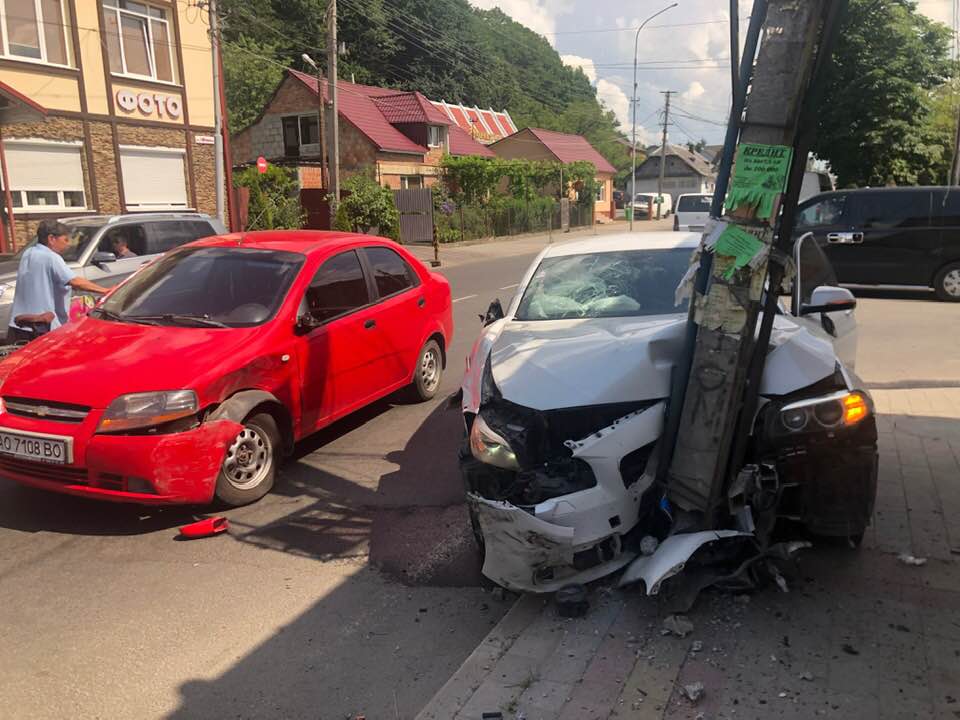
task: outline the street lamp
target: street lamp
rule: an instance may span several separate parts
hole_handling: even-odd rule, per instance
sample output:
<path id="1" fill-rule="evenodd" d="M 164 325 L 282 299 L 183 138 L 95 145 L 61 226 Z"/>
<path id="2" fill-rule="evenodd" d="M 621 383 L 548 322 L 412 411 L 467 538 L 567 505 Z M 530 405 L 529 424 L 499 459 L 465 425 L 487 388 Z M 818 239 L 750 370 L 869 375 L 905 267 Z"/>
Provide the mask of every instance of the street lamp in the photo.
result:
<path id="1" fill-rule="evenodd" d="M 302 60 L 316 71 L 317 75 L 318 111 L 318 130 L 320 147 L 321 181 L 321 185 L 325 190 L 328 184 L 327 171 L 326 144 L 324 115 L 323 82 L 322 71 L 317 63 L 305 51 L 301 56 Z"/>
<path id="2" fill-rule="evenodd" d="M 630 213 L 630 231 L 633 230 L 635 191 L 636 157 L 636 134 L 637 124 L 636 120 L 637 110 L 637 63 L 638 43 L 640 31 L 653 19 L 678 5 L 679 4 L 675 2 L 652 15 L 641 24 L 637 30 L 635 38 L 634 64 L 633 69 L 632 126 L 632 162 L 631 187 L 629 203 Z M 665 163 L 665 158 L 661 158 L 661 163 Z"/>

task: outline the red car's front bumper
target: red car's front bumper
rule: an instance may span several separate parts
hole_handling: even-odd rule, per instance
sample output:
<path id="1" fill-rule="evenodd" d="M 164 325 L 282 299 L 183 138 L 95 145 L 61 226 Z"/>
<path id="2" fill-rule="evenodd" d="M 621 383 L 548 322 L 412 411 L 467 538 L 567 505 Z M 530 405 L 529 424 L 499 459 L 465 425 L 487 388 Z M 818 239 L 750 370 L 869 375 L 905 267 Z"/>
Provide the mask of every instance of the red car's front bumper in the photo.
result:
<path id="1" fill-rule="evenodd" d="M 94 410 L 82 423 L 76 424 L 37 420 L 5 413 L 0 416 L 0 430 L 35 432 L 73 438 L 73 462 L 65 465 L 49 464 L 0 454 L 0 476 L 23 484 L 57 492 L 109 501 L 148 504 L 206 504 L 212 500 L 217 476 L 227 448 L 243 426 L 228 420 L 212 421 L 185 432 L 150 435 L 98 435 L 93 432 L 100 415 Z"/>

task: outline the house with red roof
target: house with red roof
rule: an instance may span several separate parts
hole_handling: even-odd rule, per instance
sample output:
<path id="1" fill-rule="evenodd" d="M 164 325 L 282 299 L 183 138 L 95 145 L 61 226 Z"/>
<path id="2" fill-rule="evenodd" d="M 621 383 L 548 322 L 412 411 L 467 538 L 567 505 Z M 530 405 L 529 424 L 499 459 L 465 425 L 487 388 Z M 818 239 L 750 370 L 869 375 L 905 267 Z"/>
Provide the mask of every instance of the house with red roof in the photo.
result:
<path id="1" fill-rule="evenodd" d="M 444 155 L 494 157 L 494 153 L 478 141 L 420 93 L 356 84 L 340 80 L 338 84 L 340 168 L 343 179 L 360 172 L 371 172 L 380 184 L 395 189 L 429 187 L 438 180 L 440 161 Z M 252 164 L 261 155 L 271 163 L 297 167 L 301 189 L 321 188 L 320 161 L 320 143 L 317 77 L 289 70 L 257 119 L 248 127 L 232 136 L 232 152 L 234 165 Z M 326 103 L 328 89 L 324 83 L 323 94 Z"/>
<path id="2" fill-rule="evenodd" d="M 511 159 L 518 158 L 531 160 L 559 162 L 567 164 L 579 161 L 590 161 L 596 168 L 596 179 L 599 185 L 596 198 L 595 213 L 597 217 L 615 218 L 613 198 L 613 181 L 617 171 L 615 167 L 605 158 L 582 136 L 535 128 L 526 128 L 488 146 L 500 157 Z"/>

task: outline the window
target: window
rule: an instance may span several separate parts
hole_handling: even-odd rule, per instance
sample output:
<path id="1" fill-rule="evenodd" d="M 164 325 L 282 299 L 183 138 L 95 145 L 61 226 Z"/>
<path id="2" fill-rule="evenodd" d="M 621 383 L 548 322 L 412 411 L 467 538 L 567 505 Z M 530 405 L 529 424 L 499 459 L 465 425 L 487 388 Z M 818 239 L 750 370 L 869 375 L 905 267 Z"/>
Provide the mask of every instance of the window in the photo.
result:
<path id="1" fill-rule="evenodd" d="M 606 199 L 606 182 L 602 182 L 597 185 L 596 190 L 596 202 L 604 202 Z"/>
<path id="2" fill-rule="evenodd" d="M 177 149 L 155 148 L 145 148 L 129 146 L 121 146 L 120 158 L 126 207 L 131 210 L 186 209 L 188 205 L 184 164 L 184 151 Z"/>
<path id="3" fill-rule="evenodd" d="M 370 247 L 363 249 L 373 274 L 379 298 L 384 298 L 403 291 L 418 284 L 416 275 L 412 268 L 393 250 L 383 247 Z"/>
<path id="4" fill-rule="evenodd" d="M 525 291 L 515 318 L 523 321 L 610 317 L 637 317 L 686 312 L 684 305 L 675 306 L 674 291 L 688 268 L 690 252 L 687 248 L 666 250 L 620 251 L 546 258 L 538 267 Z"/>
<path id="5" fill-rule="evenodd" d="M 0 54 L 18 59 L 34 60 L 57 65 L 68 65 L 70 61 L 68 54 L 68 25 L 62 0 L 0 0 Z"/>
<path id="6" fill-rule="evenodd" d="M 128 249 L 136 256 L 140 256 L 149 254 L 147 241 L 145 235 L 144 226 L 139 224 L 126 224 L 111 229 L 106 232 L 100 242 L 97 249 L 100 252 L 114 252 L 114 240 L 121 240 L 126 243 Z"/>
<path id="7" fill-rule="evenodd" d="M 916 227 L 929 227 L 933 194 L 929 190 L 919 191 L 898 191 L 889 192 L 883 191 L 851 194 L 849 202 L 851 206 L 849 213 L 852 224 L 858 228 L 880 230 Z"/>
<path id="8" fill-rule="evenodd" d="M 712 196 L 708 195 L 684 195 L 679 199 L 677 207 L 677 212 L 709 213 L 712 206 Z"/>
<path id="9" fill-rule="evenodd" d="M 284 155 L 288 157 L 298 157 L 302 154 L 309 155 L 320 155 L 320 138 L 319 117 L 317 113 L 303 115 L 285 116 L 282 120 Z"/>
<path id="10" fill-rule="evenodd" d="M 6 146 L 6 155 L 13 203 L 14 207 L 36 212 L 67 210 L 82 210 L 86 207 L 80 145 L 39 141 L 22 141 L 8 140 Z"/>
<path id="11" fill-rule="evenodd" d="M 416 189 L 423 188 L 423 177 L 418 175 L 413 176 L 401 176 L 400 181 L 401 189 Z"/>
<path id="12" fill-rule="evenodd" d="M 946 191 L 935 191 L 934 196 L 934 209 L 933 214 L 935 219 L 935 223 L 942 227 L 955 227 L 960 226 L 960 191 L 956 188 L 951 188 Z"/>
<path id="13" fill-rule="evenodd" d="M 145 254 L 156 254 L 165 252 L 200 238 L 214 234 L 208 223 L 200 221 L 168 221 L 147 223 L 147 237 Z M 135 249 L 131 244 L 131 249 Z"/>
<path id="14" fill-rule="evenodd" d="M 103 6 L 106 41 L 111 72 L 167 82 L 174 82 L 173 40 L 165 9 L 130 0 L 103 0 Z"/>
<path id="15" fill-rule="evenodd" d="M 369 304 L 370 299 L 366 282 L 357 253 L 351 250 L 336 256 L 326 261 L 317 272 L 306 293 L 307 308 L 311 315 L 319 321 L 325 321 L 345 314 Z"/>
<path id="16" fill-rule="evenodd" d="M 428 147 L 439 147 L 443 145 L 443 128 L 440 126 L 429 125 L 428 128 Z"/>
<path id="17" fill-rule="evenodd" d="M 846 201 L 846 195 L 837 195 L 820 200 L 800 210 L 797 224 L 799 228 L 835 225 L 840 224 L 843 217 Z"/>
<path id="18" fill-rule="evenodd" d="M 301 254 L 248 248 L 201 247 L 184 249 L 171 253 L 132 276 L 130 280 L 119 287 L 103 304 L 104 310 L 121 315 L 121 319 L 148 315 L 153 323 L 204 327 L 212 323 L 222 323 L 230 327 L 251 327 L 267 321 L 277 312 L 304 260 Z"/>
<path id="19" fill-rule="evenodd" d="M 797 275 L 794 286 L 793 309 L 796 314 L 804 304 L 809 304 L 814 290 L 821 286 L 834 286 L 838 284 L 835 272 L 831 264 L 813 236 L 808 236 L 799 243 L 796 252 Z"/>

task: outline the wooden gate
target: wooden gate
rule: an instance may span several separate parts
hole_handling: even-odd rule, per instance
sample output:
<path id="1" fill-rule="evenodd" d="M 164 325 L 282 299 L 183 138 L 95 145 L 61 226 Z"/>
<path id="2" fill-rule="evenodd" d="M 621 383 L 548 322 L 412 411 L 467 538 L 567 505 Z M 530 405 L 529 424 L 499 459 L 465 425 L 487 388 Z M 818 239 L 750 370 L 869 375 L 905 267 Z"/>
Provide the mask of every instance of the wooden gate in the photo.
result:
<path id="1" fill-rule="evenodd" d="M 304 228 L 315 230 L 330 230 L 332 227 L 329 202 L 326 198 L 327 191 L 323 189 L 300 189 L 300 202 L 305 214 Z"/>
<path id="2" fill-rule="evenodd" d="M 431 190 L 426 188 L 420 189 L 394 190 L 394 197 L 395 203 L 400 215 L 400 234 L 401 242 L 405 244 L 414 243 L 433 243 L 433 202 Z"/>

